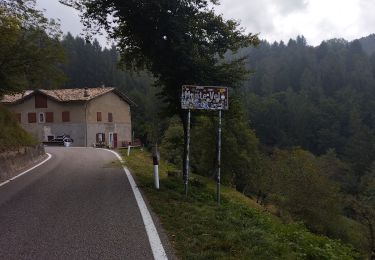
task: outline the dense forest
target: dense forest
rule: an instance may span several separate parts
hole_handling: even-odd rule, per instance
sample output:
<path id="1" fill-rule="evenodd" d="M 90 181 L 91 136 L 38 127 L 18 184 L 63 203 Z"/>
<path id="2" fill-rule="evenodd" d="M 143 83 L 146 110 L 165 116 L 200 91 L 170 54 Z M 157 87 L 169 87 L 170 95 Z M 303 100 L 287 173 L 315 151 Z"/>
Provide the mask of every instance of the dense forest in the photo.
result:
<path id="1" fill-rule="evenodd" d="M 307 45 L 304 37 L 299 37 L 295 40 L 290 40 L 288 44 L 280 43 L 269 44 L 264 41 L 258 49 L 245 50 L 249 56 L 249 67 L 256 71 L 242 87 L 240 91 L 248 117 L 262 143 L 271 146 L 276 146 L 281 148 L 299 146 L 318 156 L 334 150 L 340 158 L 349 164 L 355 176 L 352 193 L 357 192 L 356 187 L 361 178 L 370 168 L 375 158 L 374 128 L 375 124 L 374 109 L 375 85 L 375 54 L 366 53 L 363 49 L 360 41 L 347 42 L 343 40 L 335 39 L 324 42 L 316 48 Z M 364 39 L 366 46 L 370 44 Z"/>
<path id="2" fill-rule="evenodd" d="M 280 42 L 271 44 L 263 40 L 258 47 L 242 49 L 236 54 L 227 53 L 226 59 L 247 54 L 247 67 L 252 71 L 246 81 L 232 89 L 230 111 L 224 114 L 223 139 L 223 181 L 254 199 L 286 221 L 301 221 L 312 231 L 348 242 L 365 254 L 371 254 L 375 247 L 374 231 L 375 209 L 375 117 L 373 112 L 375 108 L 375 35 L 350 42 L 340 39 L 326 40 L 316 47 L 308 46 L 303 35 L 286 43 Z M 69 34 L 62 41 L 68 61 L 62 67 L 67 79 L 62 87 L 86 87 L 102 85 L 118 87 L 139 105 L 133 108 L 133 120 L 135 135 L 147 145 L 160 144 L 162 157 L 177 165 L 182 166 L 183 138 L 183 127 L 178 117 L 167 118 L 151 73 L 146 72 L 136 73 L 124 70 L 118 66 L 119 57 L 115 47 L 103 49 L 96 40 L 91 43 Z M 212 113 L 193 112 L 191 170 L 204 176 L 215 177 L 215 154 L 217 115 Z"/>
<path id="3" fill-rule="evenodd" d="M 364 224 L 368 229 L 364 236 L 368 238 L 369 251 L 374 251 L 374 212 L 375 142 L 374 135 L 375 119 L 374 115 L 375 79 L 375 34 L 364 38 L 350 42 L 340 39 L 334 39 L 322 42 L 318 47 L 308 46 L 303 36 L 290 41 L 286 44 L 282 42 L 274 43 L 262 42 L 258 48 L 246 49 L 242 52 L 248 55 L 248 67 L 256 72 L 240 87 L 239 91 L 246 113 L 246 117 L 267 153 L 272 162 L 266 164 L 270 168 L 261 175 L 273 178 L 263 182 L 271 194 L 277 194 L 276 189 L 283 189 L 284 177 L 296 170 L 296 176 L 289 179 L 298 189 L 281 191 L 275 200 L 282 200 L 277 204 L 282 205 L 286 196 L 290 198 L 289 212 L 296 216 L 302 213 L 297 205 L 310 208 L 299 217 L 313 229 L 322 231 L 322 226 L 331 227 L 325 231 L 332 235 L 336 231 L 329 230 L 334 224 L 323 223 L 331 213 L 332 220 L 339 219 L 333 215 L 340 214 L 350 219 L 354 219 Z M 320 207 L 320 216 L 314 216 L 311 209 Z M 317 227 L 311 220 L 322 218 Z M 342 231 L 349 224 L 341 222 Z M 286 166 L 288 173 L 280 174 Z M 317 176 L 311 176 L 314 171 L 318 172 Z M 279 148 L 270 151 L 268 147 Z M 337 236 L 342 238 L 347 235 L 341 234 Z M 311 182 L 307 187 L 304 181 Z"/>

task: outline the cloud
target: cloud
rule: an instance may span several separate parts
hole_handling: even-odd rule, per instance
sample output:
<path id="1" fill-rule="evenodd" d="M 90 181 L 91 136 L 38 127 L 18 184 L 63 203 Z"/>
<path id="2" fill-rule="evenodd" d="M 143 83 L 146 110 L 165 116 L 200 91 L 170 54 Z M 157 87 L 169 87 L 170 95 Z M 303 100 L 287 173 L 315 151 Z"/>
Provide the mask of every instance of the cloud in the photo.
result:
<path id="1" fill-rule="evenodd" d="M 318 45 L 321 41 L 333 38 L 343 38 L 350 40 L 362 37 L 375 32 L 375 15 L 372 14 L 375 9 L 375 0 L 221 0 L 221 5 L 215 7 L 218 13 L 223 14 L 226 19 L 233 19 L 238 20 L 247 32 L 260 33 L 260 38 L 265 39 L 271 42 L 283 40 L 285 42 L 299 35 L 304 35 L 310 45 Z M 83 28 L 78 17 L 78 12 L 71 8 L 62 5 L 56 0 L 37 0 L 38 7 L 47 9 L 47 16 L 51 18 L 60 18 L 63 31 L 66 32 L 70 31 L 73 35 L 77 35 L 81 33 Z M 105 37 L 98 37 L 101 44 L 106 44 Z"/>
<path id="2" fill-rule="evenodd" d="M 65 32 L 70 32 L 74 35 L 79 35 L 82 31 L 83 27 L 80 22 L 79 16 L 79 12 L 74 9 L 61 4 L 56 0 L 37 0 L 37 8 L 46 10 L 46 16 L 49 18 L 59 19 L 61 24 L 61 29 Z"/>
<path id="3" fill-rule="evenodd" d="M 242 25 L 246 27 L 250 31 L 257 33 L 258 32 L 266 32 L 273 31 L 275 27 L 273 20 L 267 18 L 272 17 L 273 11 L 271 7 L 267 5 L 267 1 L 255 1 L 233 0 L 222 0 L 221 5 L 215 8 L 217 12 L 223 14 L 225 18 L 230 19 L 234 19 L 240 21 Z"/>
<path id="4" fill-rule="evenodd" d="M 362 29 L 365 34 L 366 35 L 375 33 L 375 27 L 374 29 L 375 21 L 375 17 L 374 13 L 375 7 L 375 1 L 371 0 L 361 0 L 359 6 L 360 11 L 359 15 L 362 19 L 359 22 L 359 27 L 362 28 Z"/>
<path id="5" fill-rule="evenodd" d="M 374 32 L 375 16 L 372 14 L 375 9 L 375 1 L 371 0 L 285 0 L 221 0 L 222 5 L 217 8 L 219 13 L 224 13 L 225 18 L 234 18 L 241 21 L 241 25 L 245 27 L 247 31 L 255 33 L 260 32 L 260 37 L 272 41 L 287 41 L 300 35 L 304 35 L 310 45 L 318 45 L 321 41 L 333 38 L 343 38 L 350 40 L 362 37 Z"/>
<path id="6" fill-rule="evenodd" d="M 306 0 L 284 0 L 282 1 L 268 1 L 268 4 L 270 4 L 274 3 L 280 11 L 280 12 L 284 14 L 288 14 L 296 11 L 300 11 L 306 9 L 308 5 L 308 1 Z"/>
<path id="7" fill-rule="evenodd" d="M 70 7 L 63 5 L 56 0 L 37 0 L 37 5 L 38 9 L 45 9 L 45 13 L 46 17 L 60 20 L 61 28 L 64 34 L 70 33 L 75 36 L 79 35 L 82 36 L 84 35 L 83 30 L 83 26 L 81 23 L 78 11 Z M 113 43 L 107 41 L 106 34 L 103 30 L 102 32 L 100 32 L 104 35 L 96 35 L 95 38 L 99 41 L 101 45 L 109 47 Z"/>
<path id="8" fill-rule="evenodd" d="M 248 32 L 259 33 L 263 36 L 268 36 L 272 35 L 279 36 L 280 26 L 278 18 L 287 16 L 297 12 L 300 12 L 308 7 L 308 3 L 307 0 L 285 0 L 281 1 L 267 0 L 221 0 L 221 5 L 216 8 L 217 12 L 223 14 L 226 19 L 234 19 L 240 21 L 242 26 L 246 27 Z"/>

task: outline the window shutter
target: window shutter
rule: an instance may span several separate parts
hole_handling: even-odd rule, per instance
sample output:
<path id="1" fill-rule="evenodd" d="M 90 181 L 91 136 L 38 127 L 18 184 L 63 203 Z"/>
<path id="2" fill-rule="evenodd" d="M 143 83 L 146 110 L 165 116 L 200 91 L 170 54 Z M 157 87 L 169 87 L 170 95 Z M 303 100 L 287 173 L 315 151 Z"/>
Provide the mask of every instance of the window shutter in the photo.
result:
<path id="1" fill-rule="evenodd" d="M 55 120 L 52 119 L 54 119 L 54 115 L 53 112 L 46 112 L 45 116 L 46 114 L 46 121 L 47 123 L 51 123 Z"/>
<path id="2" fill-rule="evenodd" d="M 105 133 L 102 133 L 102 140 L 104 144 L 105 141 Z"/>
<path id="3" fill-rule="evenodd" d="M 108 113 L 108 122 L 113 122 L 113 117 L 112 113 Z"/>
<path id="4" fill-rule="evenodd" d="M 35 96 L 35 108 L 47 108 L 47 97 L 45 95 L 37 94 Z"/>
<path id="5" fill-rule="evenodd" d="M 62 112 L 62 121 L 65 122 L 69 122 L 70 120 L 70 112 L 69 111 L 66 111 Z"/>
<path id="6" fill-rule="evenodd" d="M 101 112 L 97 112 L 97 121 L 100 122 L 102 121 L 102 117 Z"/>
<path id="7" fill-rule="evenodd" d="M 32 112 L 30 113 L 28 113 L 28 123 L 36 123 L 36 113 Z"/>

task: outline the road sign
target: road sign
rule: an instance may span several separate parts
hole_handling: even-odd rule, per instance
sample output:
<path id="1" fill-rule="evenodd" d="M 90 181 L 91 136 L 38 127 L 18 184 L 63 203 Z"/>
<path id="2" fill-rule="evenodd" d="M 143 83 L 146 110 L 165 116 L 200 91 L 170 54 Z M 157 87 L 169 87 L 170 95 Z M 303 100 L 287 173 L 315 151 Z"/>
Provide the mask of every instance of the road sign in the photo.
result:
<path id="1" fill-rule="evenodd" d="M 189 175 L 189 158 L 190 136 L 190 118 L 191 110 L 195 109 L 200 110 L 219 110 L 218 140 L 217 149 L 217 172 L 216 176 L 217 182 L 217 201 L 220 205 L 220 196 L 221 174 L 221 132 L 222 114 L 222 110 L 228 110 L 228 87 L 202 86 L 182 85 L 181 104 L 181 108 L 188 110 L 187 122 L 186 145 L 186 150 L 185 154 L 186 166 L 183 171 L 183 177 L 185 185 L 185 195 L 187 196 L 188 183 Z"/>
<path id="2" fill-rule="evenodd" d="M 181 106 L 182 109 L 189 109 L 210 110 L 228 110 L 228 87 L 204 86 L 200 86 L 184 85 L 183 87 L 182 85 Z"/>

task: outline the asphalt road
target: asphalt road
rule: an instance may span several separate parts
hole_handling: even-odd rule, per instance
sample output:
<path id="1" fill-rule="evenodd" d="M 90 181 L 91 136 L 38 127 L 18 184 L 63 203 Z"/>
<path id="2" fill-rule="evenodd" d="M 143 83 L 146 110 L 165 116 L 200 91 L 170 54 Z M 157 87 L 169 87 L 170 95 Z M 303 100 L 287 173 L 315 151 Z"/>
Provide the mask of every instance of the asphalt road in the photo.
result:
<path id="1" fill-rule="evenodd" d="M 110 164 L 117 159 L 113 154 L 103 150 L 91 148 L 70 148 L 50 147 L 46 149 L 53 157 L 44 164 L 21 177 L 0 188 L 0 259 L 154 259 L 139 209 L 123 169 Z"/>

